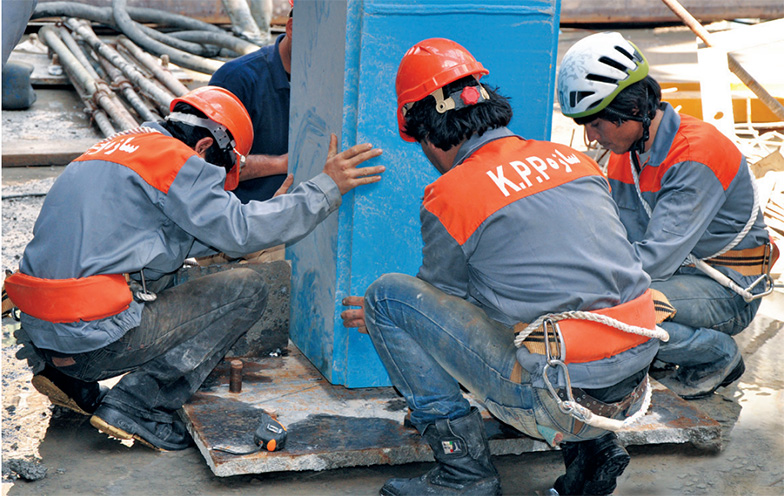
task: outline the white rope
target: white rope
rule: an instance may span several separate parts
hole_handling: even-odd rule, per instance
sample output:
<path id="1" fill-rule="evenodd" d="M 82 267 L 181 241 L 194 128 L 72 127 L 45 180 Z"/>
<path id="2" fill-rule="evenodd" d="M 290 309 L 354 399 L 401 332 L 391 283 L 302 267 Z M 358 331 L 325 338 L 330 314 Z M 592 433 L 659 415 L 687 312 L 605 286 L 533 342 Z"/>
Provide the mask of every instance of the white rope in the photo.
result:
<path id="1" fill-rule="evenodd" d="M 743 297 L 745 301 L 750 301 L 756 297 L 746 290 L 742 288 L 724 274 L 704 262 L 704 260 L 708 260 L 720 256 L 736 247 L 745 237 L 753 226 L 757 218 L 759 210 L 761 211 L 756 180 L 750 167 L 747 162 L 747 170 L 749 174 L 753 195 L 753 203 L 750 216 L 743 229 L 737 234 L 735 238 L 719 251 L 711 255 L 700 259 L 695 256 L 691 253 L 687 256 L 682 265 L 693 265 L 699 270 L 712 279 Z M 636 157 L 639 164 L 639 158 L 634 154 L 637 152 L 630 152 L 630 159 L 631 169 L 637 194 L 649 219 L 652 217 L 652 209 L 642 195 L 639 183 L 639 177 L 633 162 Z"/>
<path id="2" fill-rule="evenodd" d="M 636 326 L 624 323 L 610 317 L 591 312 L 583 311 L 570 311 L 554 314 L 547 314 L 540 317 L 530 324 L 522 331 L 517 334 L 514 341 L 515 346 L 519 348 L 527 337 L 535 330 L 541 326 L 545 319 L 549 319 L 555 322 L 567 319 L 575 319 L 592 321 L 612 327 L 628 333 L 636 334 L 665 341 L 669 341 L 669 334 L 663 329 L 657 326 L 653 329 Z"/>
<path id="3" fill-rule="evenodd" d="M 630 426 L 640 420 L 648 411 L 650 406 L 652 394 L 652 387 L 651 387 L 649 378 L 646 374 L 646 381 L 644 397 L 640 409 L 631 416 L 622 421 L 605 417 L 595 414 L 590 410 L 576 402 L 566 401 L 563 402 L 564 408 L 575 410 L 578 420 L 581 416 L 584 422 L 590 426 L 610 431 L 617 431 Z"/>
<path id="4" fill-rule="evenodd" d="M 669 340 L 669 334 L 663 329 L 657 326 L 653 329 L 649 329 L 624 323 L 610 317 L 586 311 L 570 311 L 556 314 L 547 314 L 540 317 L 530 324 L 515 337 L 514 343 L 517 348 L 521 347 L 525 339 L 547 319 L 555 322 L 566 319 L 575 319 L 586 320 L 599 323 L 630 333 L 659 339 L 665 342 Z M 582 421 L 591 426 L 610 431 L 616 431 L 626 427 L 636 422 L 647 413 L 650 405 L 652 391 L 649 379 L 646 374 L 646 386 L 643 401 L 640 410 L 630 417 L 622 421 L 598 415 L 575 401 L 563 401 L 553 392 L 554 399 L 561 404 L 564 410 L 577 419 Z M 568 368 L 564 367 L 564 373 L 568 375 Z M 549 342 L 544 344 L 549 348 Z M 564 366 L 563 361 L 560 366 Z"/>

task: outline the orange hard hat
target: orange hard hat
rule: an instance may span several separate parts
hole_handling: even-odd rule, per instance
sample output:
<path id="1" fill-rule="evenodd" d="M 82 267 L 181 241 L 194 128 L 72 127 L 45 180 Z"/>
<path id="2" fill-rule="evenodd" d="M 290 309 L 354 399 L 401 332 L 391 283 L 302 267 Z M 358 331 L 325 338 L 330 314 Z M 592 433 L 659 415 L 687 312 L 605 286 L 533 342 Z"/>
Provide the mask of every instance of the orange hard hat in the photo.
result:
<path id="1" fill-rule="evenodd" d="M 252 121 L 244 105 L 233 93 L 221 87 L 215 86 L 203 86 L 171 101 L 170 108 L 172 112 L 177 102 L 184 102 L 203 112 L 209 120 L 220 126 L 205 125 L 210 131 L 221 149 L 226 149 L 235 156 L 235 163 L 227 173 L 224 189 L 232 190 L 238 186 L 240 169 L 244 164 L 245 158 L 251 149 L 254 137 Z M 232 137 L 226 135 L 225 130 L 228 130 Z"/>
<path id="2" fill-rule="evenodd" d="M 405 113 L 407 109 L 406 105 L 419 101 L 448 84 L 469 75 L 474 75 L 478 78 L 489 73 L 464 47 L 453 41 L 442 38 L 430 38 L 416 44 L 407 51 L 400 62 L 396 79 L 397 107 L 397 116 L 399 132 L 403 139 L 411 142 L 416 141 L 405 133 Z"/>

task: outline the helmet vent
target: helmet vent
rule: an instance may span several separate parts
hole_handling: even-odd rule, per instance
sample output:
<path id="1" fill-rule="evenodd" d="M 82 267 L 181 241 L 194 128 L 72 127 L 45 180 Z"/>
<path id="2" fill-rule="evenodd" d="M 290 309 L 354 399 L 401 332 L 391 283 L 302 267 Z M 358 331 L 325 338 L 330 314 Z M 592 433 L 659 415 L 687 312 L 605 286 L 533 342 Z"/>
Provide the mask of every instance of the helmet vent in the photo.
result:
<path id="1" fill-rule="evenodd" d="M 615 47 L 614 47 L 616 51 L 620 52 L 622 54 L 630 60 L 634 61 L 636 57 L 632 54 L 630 53 L 624 48 L 616 45 Z"/>
<path id="2" fill-rule="evenodd" d="M 574 91 L 570 93 L 570 107 L 575 108 L 579 102 L 588 97 L 592 96 L 596 92 L 588 91 Z"/>
<path id="3" fill-rule="evenodd" d="M 594 74 L 588 74 L 584 77 L 588 80 L 606 83 L 611 84 L 617 84 L 618 80 L 619 79 L 615 78 Z"/>
<path id="4" fill-rule="evenodd" d="M 612 67 L 620 71 L 625 72 L 627 71 L 627 67 L 615 60 L 611 58 L 606 56 L 599 57 L 599 62 Z"/>

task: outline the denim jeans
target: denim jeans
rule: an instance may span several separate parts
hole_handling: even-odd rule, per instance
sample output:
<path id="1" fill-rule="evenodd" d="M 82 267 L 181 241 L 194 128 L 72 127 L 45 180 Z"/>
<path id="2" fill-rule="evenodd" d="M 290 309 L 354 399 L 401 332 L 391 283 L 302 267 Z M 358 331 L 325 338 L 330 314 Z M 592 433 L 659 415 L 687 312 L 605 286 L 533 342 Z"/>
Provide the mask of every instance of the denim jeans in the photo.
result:
<path id="1" fill-rule="evenodd" d="M 607 431 L 575 423 L 574 418 L 560 411 L 548 390 L 532 387 L 529 373 L 523 369 L 521 383 L 509 380 L 516 362 L 516 348 L 513 343 L 514 335 L 512 329 L 488 317 L 482 309 L 460 298 L 448 295 L 422 280 L 402 274 L 386 274 L 372 284 L 365 294 L 365 318 L 370 337 L 394 385 L 405 398 L 411 411 L 411 422 L 422 433 L 429 424 L 441 419 L 456 419 L 469 413 L 469 403 L 460 390 L 461 384 L 483 403 L 492 414 L 505 423 L 532 437 L 544 439 L 552 444 L 556 434 L 561 432 L 564 441 L 580 441 L 599 437 Z M 631 406 L 629 414 L 639 410 L 639 403 Z"/>
<path id="2" fill-rule="evenodd" d="M 167 276 L 146 286 L 157 294 L 157 300 L 145 304 L 140 325 L 130 330 L 118 340 L 97 350 L 72 356 L 76 363 L 59 369 L 65 374 L 86 381 L 97 381 L 125 374 L 104 398 L 102 403 L 139 418 L 168 423 L 172 421 L 175 413 L 194 393 L 239 337 L 259 319 L 265 308 L 267 299 L 267 288 L 259 274 L 250 269 L 232 269 L 206 276 L 176 285 L 176 275 Z M 37 349 L 52 366 L 51 352 Z"/>
<path id="3" fill-rule="evenodd" d="M 689 274 L 677 274 L 665 281 L 652 282 L 651 287 L 665 294 L 677 312 L 671 320 L 660 324 L 670 335 L 669 342 L 661 342 L 657 358 L 662 361 L 690 367 L 710 364 L 727 363 L 738 353 L 738 348 L 732 336 L 739 333 L 748 326 L 754 317 L 761 303 L 760 299 L 748 303 L 738 294 L 706 276 Z M 754 281 L 755 276 L 743 277 L 743 282 L 747 285 Z M 755 291 L 762 291 L 761 287 Z"/>

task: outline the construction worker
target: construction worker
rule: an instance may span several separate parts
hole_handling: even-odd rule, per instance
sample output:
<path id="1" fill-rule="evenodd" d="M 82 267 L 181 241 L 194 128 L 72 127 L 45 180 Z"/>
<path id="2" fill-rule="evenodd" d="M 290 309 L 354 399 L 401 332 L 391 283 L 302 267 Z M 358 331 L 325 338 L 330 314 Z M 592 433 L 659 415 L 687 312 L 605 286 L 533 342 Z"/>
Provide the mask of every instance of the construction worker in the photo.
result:
<path id="1" fill-rule="evenodd" d="M 367 331 L 394 385 L 405 398 L 411 411 L 410 420 L 431 446 L 438 466 L 419 478 L 388 480 L 380 492 L 385 495 L 454 494 L 500 495 L 499 475 L 493 465 L 481 415 L 460 392 L 463 385 L 498 419 L 528 435 L 562 447 L 567 472 L 554 483 L 559 494 L 610 494 L 630 459 L 614 432 L 626 418 L 644 415 L 648 367 L 659 348 L 653 304 L 648 278 L 626 237 L 604 178 L 595 162 L 570 147 L 518 137 L 506 127 L 513 115 L 507 99 L 479 82 L 489 72 L 462 45 L 439 37 L 419 42 L 406 52 L 399 66 L 396 82 L 398 131 L 405 141 L 416 142 L 442 176 L 425 189 L 421 210 L 423 261 L 416 277 L 386 273 L 370 285 L 364 297 L 347 297 L 343 304 L 363 307 L 342 312 L 344 325 Z M 608 324 L 582 320 L 599 315 L 610 317 Z M 563 320 L 556 313 L 582 311 Z M 583 412 L 574 416 L 564 412 L 577 409 Z"/>
<path id="2" fill-rule="evenodd" d="M 253 200 L 263 201 L 271 198 L 286 178 L 288 165 L 288 144 L 293 15 L 293 7 L 286 22 L 285 33 L 279 35 L 274 44 L 263 47 L 256 51 L 227 62 L 212 75 L 209 84 L 226 88 L 237 96 L 248 110 L 254 128 L 254 138 L 245 168 L 241 172 L 239 185 L 233 192 L 244 203 Z"/>
<path id="3" fill-rule="evenodd" d="M 92 416 L 91 425 L 119 439 L 134 439 L 159 450 L 180 450 L 190 445 L 190 438 L 177 413 L 234 343 L 260 317 L 266 306 L 267 289 L 260 275 L 249 269 L 227 270 L 178 284 L 177 271 L 187 257 L 221 251 L 238 254 L 301 239 L 340 205 L 343 194 L 357 186 L 379 181 L 383 166 L 356 167 L 382 153 L 366 143 L 337 154 L 337 138 L 332 134 L 323 173 L 268 201 L 243 204 L 228 191 L 237 185 L 240 168 L 253 140 L 252 124 L 244 107 L 234 95 L 222 88 L 205 86 L 173 100 L 168 118 L 107 138 L 70 163 L 49 191 L 17 272 L 5 279 L 5 289 L 22 312 L 20 340 L 25 345 L 18 356 L 29 359 L 34 371 L 33 385 L 55 403 Z M 124 374 L 109 392 L 96 382 Z"/>
<path id="4" fill-rule="evenodd" d="M 678 366 L 674 374 L 660 380 L 687 400 L 704 396 L 739 379 L 746 368 L 733 336 L 748 326 L 760 306 L 760 297 L 772 290 L 769 270 L 777 255 L 769 239 L 755 191 L 755 181 L 742 154 L 732 142 L 711 125 L 690 116 L 678 114 L 669 103 L 661 102 L 660 86 L 649 74 L 648 61 L 635 45 L 614 31 L 584 37 L 568 50 L 561 63 L 557 84 L 562 112 L 584 126 L 587 137 L 611 151 L 607 173 L 626 233 L 652 282 L 652 287 L 662 292 L 677 311 L 670 320 L 662 324 L 671 338 L 659 348 L 658 360 Z"/>
<path id="5" fill-rule="evenodd" d="M 293 15 L 293 7 L 286 22 L 285 33 L 279 35 L 274 44 L 263 47 L 256 51 L 227 62 L 212 75 L 209 84 L 225 88 L 235 94 L 248 110 L 253 125 L 254 139 L 245 166 L 240 174 L 239 185 L 232 191 L 244 204 L 252 200 L 263 201 L 272 198 L 287 176 L 288 166 L 288 144 Z M 240 259 L 247 262 L 267 262 L 285 259 L 285 245 L 277 245 L 260 251 L 243 255 Z M 219 253 L 208 257 L 196 258 L 199 265 L 221 264 L 238 260 L 223 253 Z"/>

